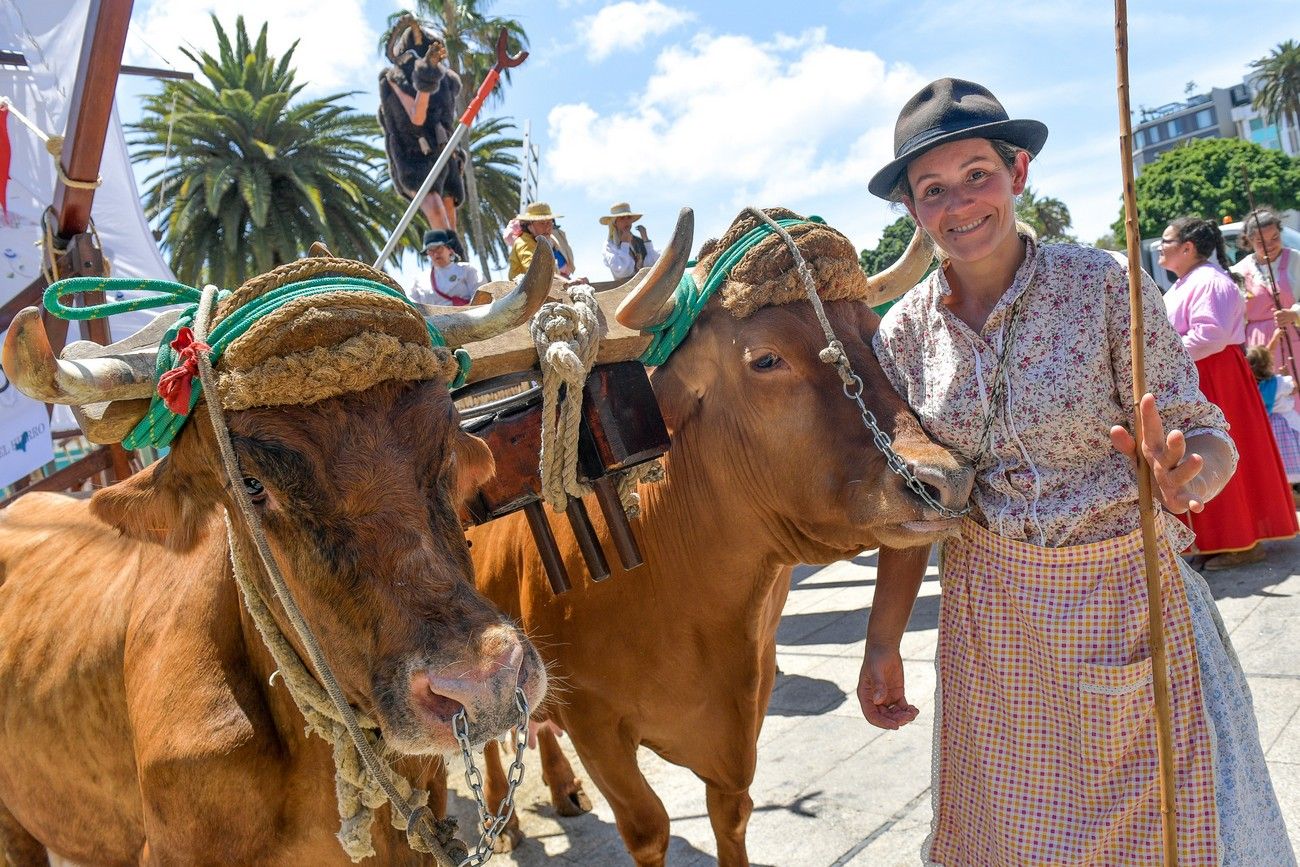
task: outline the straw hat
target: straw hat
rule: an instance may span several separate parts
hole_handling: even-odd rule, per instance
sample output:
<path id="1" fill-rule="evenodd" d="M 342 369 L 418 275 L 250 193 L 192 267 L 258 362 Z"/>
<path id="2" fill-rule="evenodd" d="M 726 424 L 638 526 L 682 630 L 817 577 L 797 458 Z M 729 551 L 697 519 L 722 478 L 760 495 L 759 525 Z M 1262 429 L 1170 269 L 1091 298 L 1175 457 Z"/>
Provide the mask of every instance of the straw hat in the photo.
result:
<path id="1" fill-rule="evenodd" d="M 536 221 L 554 221 L 563 215 L 553 214 L 548 203 L 540 202 L 534 202 L 527 205 L 522 213 L 518 214 L 515 218 L 524 223 Z"/>
<path id="2" fill-rule="evenodd" d="M 909 100 L 900 113 L 895 128 L 895 158 L 871 179 L 867 189 L 874 195 L 886 200 L 912 160 L 943 144 L 962 139 L 978 138 L 1006 140 L 1036 156 L 1047 138 L 1048 130 L 1041 122 L 1025 119 L 1012 120 L 1002 105 L 987 88 L 973 82 L 952 78 L 942 78 L 929 84 Z"/>
<path id="3" fill-rule="evenodd" d="M 620 202 L 612 205 L 609 214 L 598 219 L 601 225 L 610 226 L 617 219 L 623 217 L 629 217 L 634 221 L 642 218 L 642 213 L 633 212 L 628 202 Z"/>

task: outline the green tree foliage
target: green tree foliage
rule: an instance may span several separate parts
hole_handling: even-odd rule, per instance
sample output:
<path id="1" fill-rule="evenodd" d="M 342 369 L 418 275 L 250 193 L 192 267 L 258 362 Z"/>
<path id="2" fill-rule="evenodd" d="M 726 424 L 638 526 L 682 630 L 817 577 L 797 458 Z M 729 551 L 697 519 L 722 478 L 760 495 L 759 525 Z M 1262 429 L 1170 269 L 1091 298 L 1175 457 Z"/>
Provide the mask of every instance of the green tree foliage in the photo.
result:
<path id="1" fill-rule="evenodd" d="M 1272 53 L 1251 63 L 1251 68 L 1260 73 L 1259 88 L 1253 101 L 1253 107 L 1265 115 L 1270 122 L 1275 123 L 1282 118 L 1287 118 L 1293 126 L 1300 128 L 1300 44 L 1293 40 L 1287 40 L 1276 47 Z"/>
<path id="2" fill-rule="evenodd" d="M 397 222 L 405 202 L 381 189 L 383 153 L 377 146 L 379 130 L 376 119 L 350 110 L 342 103 L 351 93 L 294 102 L 301 90 L 291 64 L 296 44 L 277 60 L 268 50 L 265 24 L 254 43 L 241 17 L 237 18 L 233 42 L 213 15 L 218 53 L 181 49 L 199 68 L 203 81 L 168 81 L 160 92 L 145 98 L 143 120 L 130 126 L 133 161 L 158 161 L 160 166 L 145 179 L 144 206 L 149 218 L 159 220 L 171 267 L 181 281 L 195 285 L 211 282 L 227 288 L 305 254 L 312 241 L 323 240 L 335 254 L 372 261 Z M 418 233 L 411 231 L 412 243 L 419 243 Z"/>
<path id="3" fill-rule="evenodd" d="M 863 271 L 869 276 L 879 273 L 901 258 L 912 238 L 915 230 L 915 222 L 908 216 L 902 216 L 893 223 L 886 227 L 876 247 L 860 251 L 859 260 Z"/>
<path id="4" fill-rule="evenodd" d="M 1141 238 L 1158 236 L 1171 220 L 1188 214 L 1218 221 L 1227 216 L 1241 219 L 1250 210 L 1241 167 L 1247 167 L 1256 203 L 1275 207 L 1281 210 L 1300 208 L 1300 160 L 1245 140 L 1213 138 L 1195 140 L 1165 152 L 1142 170 L 1135 183 Z M 1111 227 L 1116 238 L 1124 238 L 1123 210 L 1121 205 L 1119 217 Z"/>
<path id="5" fill-rule="evenodd" d="M 1073 224 L 1068 208 L 1061 200 L 1051 197 L 1039 197 L 1030 186 L 1026 186 L 1016 203 L 1016 214 L 1018 219 L 1034 228 L 1040 240 L 1046 242 L 1077 242 L 1076 238 L 1068 232 Z"/>

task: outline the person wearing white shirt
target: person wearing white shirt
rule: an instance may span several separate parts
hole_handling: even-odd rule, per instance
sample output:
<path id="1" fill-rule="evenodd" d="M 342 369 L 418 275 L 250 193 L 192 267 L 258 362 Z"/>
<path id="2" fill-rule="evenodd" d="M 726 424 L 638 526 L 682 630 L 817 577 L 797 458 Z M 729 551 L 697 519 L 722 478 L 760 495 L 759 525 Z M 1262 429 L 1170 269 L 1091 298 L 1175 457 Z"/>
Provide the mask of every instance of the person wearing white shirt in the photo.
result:
<path id="1" fill-rule="evenodd" d="M 454 254 L 451 245 L 451 233 L 445 230 L 430 230 L 424 236 L 425 251 L 432 263 L 427 282 L 422 274 L 408 293 L 411 301 L 439 306 L 462 306 L 471 303 L 477 288 L 482 282 L 476 269 L 467 263 L 454 261 Z"/>
<path id="2" fill-rule="evenodd" d="M 636 226 L 637 235 L 633 235 L 633 223 L 644 215 L 632 211 L 627 202 L 613 204 L 609 214 L 600 218 L 600 223 L 608 227 L 608 237 L 604 253 L 604 261 L 616 280 L 628 279 L 642 267 L 652 265 L 659 257 L 648 237 L 644 226 Z"/>

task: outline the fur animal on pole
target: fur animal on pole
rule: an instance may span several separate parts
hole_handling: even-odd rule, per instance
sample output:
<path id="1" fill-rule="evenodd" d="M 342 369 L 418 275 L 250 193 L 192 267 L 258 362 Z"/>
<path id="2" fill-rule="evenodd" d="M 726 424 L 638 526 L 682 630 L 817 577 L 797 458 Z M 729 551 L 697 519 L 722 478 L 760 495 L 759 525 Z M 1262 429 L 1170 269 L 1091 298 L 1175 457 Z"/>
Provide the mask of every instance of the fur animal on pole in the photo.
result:
<path id="1" fill-rule="evenodd" d="M 1177 865 L 1177 844 L 1174 814 L 1171 806 L 1175 791 L 1169 676 L 1166 655 L 1154 506 L 1152 471 L 1142 451 L 1143 431 L 1140 403 L 1146 391 L 1143 334 L 1143 314 L 1137 207 L 1132 152 L 1132 136 L 1129 91 L 1127 19 L 1126 0 L 1115 0 L 1115 23 L 1121 156 L 1130 295 L 1131 340 L 1130 344 L 1133 372 L 1134 433 L 1140 516 L 1147 580 L 1148 611 L 1160 774 L 1160 806 L 1165 866 L 1170 867 Z"/>
<path id="2" fill-rule="evenodd" d="M 496 62 L 479 87 L 474 98 L 462 114 L 446 145 L 441 150 L 385 246 L 373 265 L 378 269 L 392 254 L 400 237 L 451 157 L 465 137 L 469 127 L 498 81 L 503 70 L 520 66 L 528 56 L 528 51 L 522 51 L 515 55 L 509 55 L 507 48 L 507 32 L 504 28 L 499 33 L 496 45 Z"/>
<path id="3" fill-rule="evenodd" d="M 408 15 L 398 20 L 386 41 L 386 55 L 391 65 L 379 74 L 379 121 L 383 131 L 390 172 L 395 188 L 406 198 L 419 204 L 434 229 L 456 230 L 455 209 L 465 197 L 464 167 L 468 156 L 458 145 L 453 147 L 446 163 L 436 172 L 432 185 L 421 194 L 422 183 L 436 164 L 441 153 L 449 147 L 456 121 L 456 105 L 462 86 L 459 76 L 445 62 L 447 49 L 441 39 L 426 31 L 416 19 Z M 453 248 L 462 259 L 465 253 L 456 237 Z"/>

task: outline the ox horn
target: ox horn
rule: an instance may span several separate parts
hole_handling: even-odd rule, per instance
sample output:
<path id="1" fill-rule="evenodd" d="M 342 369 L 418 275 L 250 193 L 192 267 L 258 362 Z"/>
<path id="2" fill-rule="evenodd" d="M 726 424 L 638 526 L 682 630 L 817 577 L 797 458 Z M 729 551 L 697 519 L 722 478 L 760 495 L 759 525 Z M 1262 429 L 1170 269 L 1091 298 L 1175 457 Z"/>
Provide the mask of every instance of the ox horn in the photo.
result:
<path id="1" fill-rule="evenodd" d="M 897 299 L 919 283 L 934 258 L 934 245 L 931 237 L 918 226 L 907 248 L 901 258 L 887 269 L 875 275 L 868 277 L 868 295 L 865 301 L 872 307 Z"/>
<path id="2" fill-rule="evenodd" d="M 631 329 L 645 330 L 666 320 L 675 307 L 675 291 L 687 265 L 693 240 L 694 221 L 692 208 L 682 208 L 669 244 L 653 267 L 643 272 L 637 285 L 629 291 L 614 314 L 619 323 Z"/>
<path id="3" fill-rule="evenodd" d="M 516 287 L 505 281 L 481 287 L 495 295 L 494 288 L 511 290 L 487 305 L 470 308 L 444 307 L 429 305 L 416 305 L 428 322 L 440 331 L 449 347 L 458 348 L 472 342 L 481 341 L 505 332 L 530 319 L 545 301 L 550 290 L 555 267 L 555 261 L 551 246 L 545 238 L 538 238 L 535 251 L 528 269 Z"/>
<path id="4" fill-rule="evenodd" d="M 58 359 L 54 354 L 39 309 L 28 307 L 19 312 L 12 321 L 4 344 L 2 361 L 5 374 L 23 394 L 47 403 L 79 405 L 119 400 L 149 398 L 154 391 L 157 342 L 150 346 L 120 344 L 124 351 L 92 357 Z M 67 357 L 80 344 L 74 344 L 64 351 Z"/>

